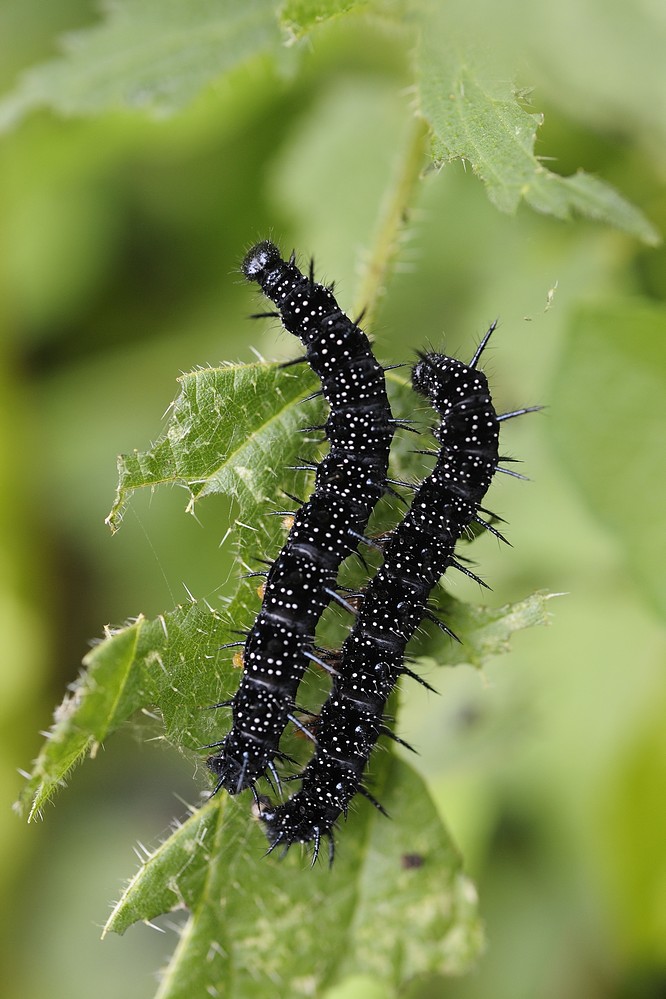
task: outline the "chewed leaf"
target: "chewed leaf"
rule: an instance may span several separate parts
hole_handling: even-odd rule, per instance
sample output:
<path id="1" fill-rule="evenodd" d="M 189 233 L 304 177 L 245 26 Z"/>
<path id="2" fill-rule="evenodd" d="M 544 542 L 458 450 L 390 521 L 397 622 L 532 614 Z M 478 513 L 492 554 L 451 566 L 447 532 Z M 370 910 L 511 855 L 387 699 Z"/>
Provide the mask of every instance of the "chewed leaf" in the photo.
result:
<path id="1" fill-rule="evenodd" d="M 462 973 L 483 946 L 474 888 L 461 871 L 461 861 L 419 777 L 387 751 L 372 758 L 371 787 L 393 819 L 389 822 L 366 801 L 355 801 L 339 832 L 336 863 L 330 871 L 323 860 L 311 872 L 308 857 L 295 848 L 282 863 L 275 854 L 261 860 L 268 844 L 251 814 L 252 797 L 220 795 L 192 813 L 146 860 L 114 909 L 106 929 L 121 933 L 133 923 L 185 908 L 189 914 L 178 946 L 159 989 L 161 999 L 222 993 L 232 978 L 236 995 L 316 994 L 350 974 L 371 975 L 393 991 L 415 975 Z M 226 643 L 239 637 L 233 631 L 248 626 L 259 606 L 255 579 L 242 584 L 222 611 L 196 601 L 150 621 L 143 618 L 109 635 L 85 659 L 86 671 L 59 712 L 20 801 L 33 815 L 63 783 L 73 766 L 142 707 L 160 712 L 167 741 L 194 754 L 226 733 L 229 722 L 222 709 L 213 711 L 210 706 L 232 695 L 239 681 Z M 110 521 L 116 525 L 122 508 L 134 489 L 176 482 L 186 483 L 194 497 L 223 489 L 236 497 L 245 524 L 263 523 L 259 515 L 275 492 L 277 477 L 304 447 L 296 428 L 317 421 L 318 403 L 299 405 L 314 385 L 309 371 L 258 365 L 202 370 L 184 377 L 163 436 L 151 450 L 122 459 L 119 492 Z M 486 612 L 447 600 L 445 615 L 470 648 L 462 658 L 477 663 L 507 648 L 510 633 L 546 617 L 541 597 L 514 606 Z M 399 414 L 409 402 L 401 376 L 391 376 Z M 262 540 L 275 545 L 280 530 L 266 527 Z M 418 932 L 405 933 L 405 917 Z M 317 911 L 316 932 L 312 932 L 311 912 Z M 240 528 L 241 548 L 248 528 Z"/>
<path id="2" fill-rule="evenodd" d="M 136 681 L 137 674 L 135 668 L 137 644 L 143 623 L 138 620 L 135 624 L 108 638 L 85 659 L 86 669 L 56 712 L 54 724 L 44 745 L 33 766 L 33 772 L 22 792 L 18 807 L 27 807 L 31 819 L 63 783 L 68 772 L 89 753 L 93 753 L 104 737 L 129 717 L 141 704 L 141 693 Z"/>
<path id="3" fill-rule="evenodd" d="M 232 693 L 238 681 L 229 651 L 220 647 L 239 638 L 234 629 L 248 628 L 259 606 L 255 580 L 239 580 L 237 591 L 223 609 L 215 609 L 202 602 L 180 607 L 151 621 L 140 617 L 134 624 L 109 634 L 83 661 L 86 669 L 56 714 L 53 727 L 21 796 L 20 805 L 34 815 L 61 785 L 71 769 L 138 709 L 151 704 L 162 712 L 167 737 L 176 744 L 195 747 L 219 738 L 220 724 L 206 708 Z M 238 547 L 243 559 L 262 551 L 270 555 L 279 548 L 284 530 L 279 518 L 263 516 L 276 496 L 276 476 L 308 446 L 294 429 L 317 419 L 317 403 L 301 403 L 317 383 L 308 368 L 281 370 L 277 365 L 259 364 L 200 370 L 183 377 L 165 432 L 152 449 L 121 458 L 118 494 L 108 523 L 117 528 L 123 508 L 134 489 L 178 482 L 188 485 L 193 497 L 224 490 L 237 498 L 239 509 Z"/>
<path id="4" fill-rule="evenodd" d="M 89 754 L 94 755 L 98 745 L 143 706 L 158 707 L 162 714 L 167 737 L 176 744 L 194 747 L 211 740 L 211 712 L 201 709 L 219 700 L 221 672 L 233 683 L 231 663 L 226 663 L 226 671 L 215 662 L 222 658 L 219 648 L 229 634 L 229 628 L 220 615 L 205 604 L 194 603 L 149 621 L 143 618 L 105 637 L 84 659 L 85 669 L 60 707 L 56 710 L 53 725 L 17 804 L 33 817 L 64 783 L 70 771 Z"/>
<path id="5" fill-rule="evenodd" d="M 151 620 L 142 619 L 109 634 L 84 660 L 86 670 L 56 713 L 53 727 L 20 798 L 20 806 L 34 815 L 61 786 L 72 768 L 138 710 L 148 705 L 161 711 L 167 740 L 189 750 L 216 741 L 225 726 L 208 706 L 231 696 L 239 681 L 230 650 L 221 647 L 238 639 L 237 631 L 249 626 L 260 605 L 255 580 L 245 580 L 221 610 L 196 601 Z M 119 493 L 109 521 L 116 525 L 123 506 L 134 489 L 179 481 L 189 484 L 193 496 L 224 489 L 238 497 L 242 525 L 238 530 L 240 550 L 276 551 L 283 531 L 278 519 L 263 517 L 269 497 L 275 497 L 276 471 L 295 460 L 304 443 L 294 428 L 316 418 L 316 402 L 300 405 L 315 381 L 308 369 L 281 371 L 276 365 L 259 364 L 200 370 L 183 377 L 181 393 L 173 405 L 165 433 L 151 450 L 120 459 Z M 479 666 L 491 655 L 506 651 L 511 632 L 547 621 L 546 597 L 538 594 L 518 604 L 496 610 L 476 608 L 442 596 L 445 619 L 465 644 L 447 644 L 440 658 L 450 664 L 466 661 Z M 406 389 L 397 375 L 393 380 L 396 400 Z M 418 654 L 429 655 L 430 639 L 419 644 Z"/>
<path id="6" fill-rule="evenodd" d="M 450 31 L 445 30 L 443 11 L 431 5 L 421 24 L 421 39 L 416 51 L 420 110 L 432 128 L 432 148 L 435 161 L 448 162 L 458 158 L 466 161 L 484 182 L 490 199 L 497 208 L 514 213 L 522 199 L 538 211 L 564 219 L 579 215 L 608 223 L 652 245 L 660 242 L 659 233 L 638 209 L 630 204 L 608 184 L 581 171 L 570 177 L 563 177 L 548 170 L 535 154 L 535 140 L 543 116 L 525 109 L 514 87 L 497 71 L 497 76 L 468 45 L 457 46 Z"/>
<path id="7" fill-rule="evenodd" d="M 276 364 L 257 363 L 204 369 L 181 376 L 181 392 L 170 409 L 169 421 L 164 433 L 151 449 L 119 457 L 119 482 L 115 503 L 106 521 L 114 531 L 119 527 L 123 510 L 132 491 L 144 487 L 178 483 L 186 486 L 194 499 L 210 493 L 225 493 L 239 499 L 241 519 L 247 524 L 256 518 L 257 507 L 275 494 L 277 472 L 292 461 L 304 446 L 301 438 L 295 445 L 296 429 L 315 418 L 317 408 L 310 403 L 302 405 L 303 401 L 317 386 L 317 381 L 306 366 L 285 371 Z"/>
<path id="8" fill-rule="evenodd" d="M 318 994 L 348 974 L 370 974 L 392 989 L 419 973 L 462 973 L 477 955 L 483 943 L 474 888 L 464 876 L 460 858 L 418 774 L 386 752 L 375 772 L 375 787 L 393 818 L 389 821 L 366 802 L 360 803 L 345 825 L 333 869 L 320 862 L 310 871 L 308 857 L 294 851 L 282 862 L 276 855 L 256 861 L 266 842 L 243 801 L 226 797 L 197 810 L 146 860 L 125 891 L 107 923 L 106 930 L 122 933 L 130 925 L 185 906 L 190 912 L 174 957 L 163 978 L 160 999 L 186 995 L 224 994 L 223 986 L 233 975 L 235 994 L 259 996 Z M 307 879 L 305 891 L 293 890 L 300 878 Z M 316 912 L 317 933 L 308 932 Z"/>

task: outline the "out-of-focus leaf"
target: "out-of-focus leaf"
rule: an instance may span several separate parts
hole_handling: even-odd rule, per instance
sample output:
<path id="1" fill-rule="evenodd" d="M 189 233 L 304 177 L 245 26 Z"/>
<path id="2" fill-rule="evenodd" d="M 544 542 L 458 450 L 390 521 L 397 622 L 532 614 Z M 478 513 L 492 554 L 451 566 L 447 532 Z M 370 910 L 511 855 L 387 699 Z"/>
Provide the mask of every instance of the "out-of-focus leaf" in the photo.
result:
<path id="1" fill-rule="evenodd" d="M 571 320 L 569 339 L 552 391 L 552 409 L 558 416 L 549 425 L 567 470 L 583 494 L 594 515 L 611 530 L 624 550 L 626 560 L 663 616 L 666 612 L 666 498 L 664 468 L 664 429 L 666 425 L 666 310 L 661 306 L 639 301 L 616 301 L 611 304 L 583 306 Z"/>
<path id="2" fill-rule="evenodd" d="M 274 6 L 269 0 L 246 0 L 241 4 L 216 0 L 115 0 L 105 6 L 105 18 L 100 24 L 65 36 L 62 42 L 63 56 L 23 73 L 15 89 L 0 102 L 0 130 L 13 124 L 34 108 L 47 105 L 65 115 L 94 113 L 123 109 L 146 109 L 157 114 L 166 114 L 184 105 L 209 83 L 238 64 L 280 42 Z"/>
<path id="3" fill-rule="evenodd" d="M 433 130 L 433 155 L 438 162 L 448 162 L 458 158 L 467 161 L 485 183 L 490 200 L 501 210 L 513 213 L 523 199 L 538 211 L 566 219 L 578 214 L 608 223 L 652 245 L 660 241 L 659 234 L 639 210 L 632 206 L 607 184 L 582 172 L 570 177 L 562 177 L 548 170 L 535 154 L 536 133 L 543 116 L 526 110 L 515 89 L 494 62 L 474 52 L 469 38 L 463 44 L 456 41 L 457 33 L 447 29 L 444 10 L 430 5 L 421 22 L 421 38 L 416 55 L 420 109 Z"/>
<path id="4" fill-rule="evenodd" d="M 29 432 L 31 413 L 15 371 L 9 347 L 10 327 L 0 309 L 0 465 L 6 473 L 4 487 L 0 489 L 0 627 L 3 637 L 3 665 L 0 669 L 0 790 L 6 802 L 16 794 L 17 767 L 22 766 L 29 751 L 36 713 L 46 686 L 46 651 L 54 643 L 46 619 L 42 576 L 48 573 L 48 560 L 44 555 L 42 540 L 30 522 L 30 495 L 34 480 L 25 472 L 26 455 L 30 452 L 33 439 Z M 0 870 L 0 917 L 11 918 L 16 873 L 25 852 L 30 864 L 30 845 L 15 822 L 0 822 L 0 853 L 12 861 Z"/>
<path id="5" fill-rule="evenodd" d="M 276 203 L 288 210 L 308 246 L 316 233 L 316 253 L 326 252 L 326 271 L 336 276 L 336 286 L 344 301 L 356 287 L 355 308 L 364 310 L 365 329 L 373 326 L 372 308 L 376 308 L 386 285 L 387 264 L 396 257 L 396 245 L 418 188 L 426 142 L 414 142 L 414 130 L 410 112 L 394 81 L 369 81 L 361 88 L 353 77 L 326 90 L 307 112 L 303 113 L 289 143 L 277 158 L 269 180 Z M 364 155 L 359 157 L 358 136 L 364 135 Z M 328 210 L 329 199 L 337 205 L 334 219 Z M 379 356 L 387 346 L 378 343 Z M 377 198 L 377 190 L 383 191 L 382 199 Z"/>
<path id="6" fill-rule="evenodd" d="M 440 587 L 435 593 L 435 601 L 440 615 L 447 625 L 461 639 L 460 643 L 450 642 L 442 649 L 441 636 L 436 628 L 429 632 L 430 637 L 422 637 L 419 643 L 417 655 L 443 665 L 458 665 L 467 664 L 480 669 L 492 656 L 507 653 L 510 648 L 510 640 L 513 634 L 530 627 L 550 624 L 550 613 L 547 602 L 555 595 L 538 592 L 519 602 L 497 608 L 470 605 L 457 600 Z"/>
<path id="7" fill-rule="evenodd" d="M 89 114 L 128 108 L 142 108 L 162 115 L 185 105 L 207 84 L 261 52 L 278 53 L 281 41 L 274 6 L 267 0 L 249 0 L 241 5 L 204 0 L 168 0 L 115 0 L 102 23 L 65 37 L 63 56 L 24 73 L 15 89 L 0 102 L 0 129 L 7 128 L 37 106 L 49 106 L 64 114 Z M 459 36 L 455 13 L 444 5 L 431 4 L 397 7 L 377 3 L 376 9 L 390 20 L 418 27 L 420 38 L 416 59 L 419 109 L 433 130 L 433 157 L 440 163 L 462 157 L 484 181 L 493 204 L 505 211 L 514 212 L 522 198 L 537 210 L 565 219 L 576 213 L 608 223 L 654 245 L 660 236 L 644 216 L 604 182 L 581 172 L 566 178 L 549 171 L 533 152 L 541 116 L 525 110 L 507 79 L 516 69 L 499 72 L 486 56 L 473 53 L 471 36 Z M 290 0 L 280 14 L 289 39 L 304 36 L 319 22 L 343 15 L 364 4 L 346 0 L 318 0 L 316 5 Z"/>
<path id="8" fill-rule="evenodd" d="M 286 0 L 280 11 L 280 18 L 289 38 L 296 40 L 311 31 L 316 25 L 356 9 L 362 9 L 369 6 L 368 0 Z"/>
<path id="9" fill-rule="evenodd" d="M 224 797 L 195 812 L 145 862 L 118 902 L 105 929 L 122 933 L 131 923 L 185 906 L 191 912 L 172 962 L 166 971 L 158 994 L 161 999 L 228 992 L 238 996 L 313 995 L 351 973 L 371 974 L 392 990 L 420 972 L 447 974 L 463 972 L 478 953 L 482 942 L 474 888 L 461 871 L 461 861 L 418 775 L 387 752 L 375 772 L 381 798 L 394 820 L 388 820 L 365 802 L 360 802 L 341 832 L 337 856 L 332 870 L 320 861 L 311 871 L 306 857 L 295 848 L 284 862 L 275 857 L 256 860 L 266 845 L 260 830 L 249 816 L 245 802 Z"/>
<path id="10" fill-rule="evenodd" d="M 609 893 L 607 906 L 622 931 L 622 940 L 637 962 L 662 966 L 666 956 L 666 861 L 663 845 L 666 837 L 666 809 L 663 804 L 663 791 L 666 781 L 666 727 L 664 723 L 666 708 L 665 688 L 662 683 L 662 697 L 656 700 L 632 742 L 616 760 L 602 798 L 598 819 L 599 861 Z"/>

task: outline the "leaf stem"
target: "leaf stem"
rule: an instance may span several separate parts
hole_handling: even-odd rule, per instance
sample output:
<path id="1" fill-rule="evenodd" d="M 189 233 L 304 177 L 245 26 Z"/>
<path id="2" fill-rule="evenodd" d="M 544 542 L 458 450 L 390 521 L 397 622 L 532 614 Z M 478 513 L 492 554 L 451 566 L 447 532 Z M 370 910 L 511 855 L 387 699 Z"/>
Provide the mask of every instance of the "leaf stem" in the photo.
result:
<path id="1" fill-rule="evenodd" d="M 397 253 L 403 228 L 408 220 L 416 188 L 423 168 L 428 130 L 425 120 L 417 116 L 413 123 L 406 147 L 394 172 L 391 185 L 387 188 L 380 211 L 380 219 L 374 245 L 364 263 L 363 273 L 357 296 L 357 312 L 364 312 L 364 324 L 372 323 L 385 289 L 388 273 Z"/>

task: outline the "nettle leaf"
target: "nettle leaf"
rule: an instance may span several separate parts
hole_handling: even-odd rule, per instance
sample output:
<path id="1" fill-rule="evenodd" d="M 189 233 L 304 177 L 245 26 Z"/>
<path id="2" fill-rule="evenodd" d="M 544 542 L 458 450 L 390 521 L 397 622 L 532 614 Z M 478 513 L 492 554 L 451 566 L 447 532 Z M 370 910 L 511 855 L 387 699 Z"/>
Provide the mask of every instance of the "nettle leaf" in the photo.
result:
<path id="1" fill-rule="evenodd" d="M 145 861 L 117 904 L 105 929 L 121 933 L 134 922 L 185 909 L 188 913 L 176 951 L 157 994 L 163 999 L 203 994 L 274 995 L 276 986 L 290 995 L 313 994 L 351 974 L 370 974 L 393 990 L 419 973 L 456 974 L 467 968 L 483 946 L 474 890 L 462 873 L 461 861 L 419 777 L 385 748 L 372 757 L 370 785 L 393 817 L 390 822 L 365 801 L 356 802 L 339 837 L 336 863 L 331 871 L 321 862 L 310 871 L 308 855 L 294 848 L 286 859 L 263 858 L 267 842 L 252 815 L 252 797 L 221 795 L 191 813 Z M 86 656 L 84 673 L 60 710 L 20 801 L 35 814 L 63 782 L 71 768 L 138 710 L 160 711 L 167 741 L 193 754 L 219 737 L 228 724 L 207 707 L 234 692 L 239 676 L 223 643 L 234 639 L 233 629 L 249 626 L 260 605 L 254 581 L 243 581 L 223 611 L 198 600 L 151 620 L 142 618 L 112 633 Z M 222 491 L 234 496 L 239 508 L 238 544 L 241 560 L 251 550 L 277 551 L 284 531 L 277 518 L 261 517 L 282 486 L 294 489 L 284 470 L 303 449 L 303 437 L 294 431 L 321 418 L 321 399 L 303 402 L 317 383 L 309 369 L 260 364 L 205 369 L 184 376 L 162 437 L 147 451 L 121 457 L 119 491 L 108 521 L 115 529 L 132 490 L 169 483 L 186 486 L 193 502 L 208 493 Z M 545 620 L 543 597 L 494 611 L 467 608 L 447 598 L 446 612 L 470 649 L 465 659 L 479 665 L 489 656 L 506 650 L 512 631 Z M 395 414 L 414 414 L 414 399 L 402 375 L 388 374 Z M 396 473 L 417 473 L 409 447 L 396 448 Z M 456 644 L 439 639 L 438 663 L 461 662 Z"/>
<path id="2" fill-rule="evenodd" d="M 142 109 L 163 115 L 184 106 L 206 85 L 250 58 L 280 44 L 280 35 L 275 16 L 275 5 L 268 0 L 246 0 L 242 3 L 221 3 L 215 0 L 108 0 L 103 6 L 104 20 L 97 25 L 66 35 L 61 41 L 63 55 L 24 73 L 13 91 L 0 102 L 0 129 L 9 127 L 31 110 L 41 106 L 51 107 L 66 115 L 89 114 L 122 109 Z"/>
<path id="3" fill-rule="evenodd" d="M 422 17 L 420 39 L 416 49 L 416 66 L 420 111 L 431 126 L 433 158 L 440 163 L 463 159 L 485 183 L 489 198 L 496 207 L 505 212 L 514 213 L 522 199 L 540 212 L 566 219 L 579 215 L 607 223 L 652 245 L 660 243 L 660 235 L 643 214 L 606 183 L 581 171 L 570 177 L 563 177 L 548 170 L 535 154 L 535 140 L 544 116 L 527 110 L 519 93 L 487 55 L 476 54 L 470 44 L 456 44 L 456 35 L 445 22 L 445 12 L 431 4 Z"/>
<path id="4" fill-rule="evenodd" d="M 106 522 L 117 531 L 125 505 L 135 489 L 179 484 L 190 493 L 189 508 L 200 498 L 213 492 L 229 494 L 239 503 L 234 534 L 239 564 L 256 569 L 256 553 L 277 553 L 286 533 L 280 517 L 267 516 L 281 495 L 280 487 L 303 494 L 310 492 L 304 473 L 289 473 L 285 470 L 313 446 L 296 430 L 321 421 L 324 407 L 321 399 L 307 399 L 319 384 L 307 365 L 284 369 L 275 364 L 260 363 L 203 369 L 180 377 L 181 392 L 172 405 L 165 432 L 150 450 L 119 456 L 119 483 L 115 502 Z M 259 608 L 256 579 L 243 580 L 239 574 L 237 589 L 220 610 L 197 600 L 150 620 L 141 617 L 126 628 L 112 630 L 84 659 L 85 670 L 57 712 L 53 726 L 18 802 L 33 817 L 61 786 L 71 769 L 143 706 L 157 706 L 162 714 L 167 740 L 190 750 L 219 739 L 219 718 L 205 708 L 231 694 L 239 683 L 231 654 L 219 647 L 238 638 L 237 632 L 250 626 Z M 409 389 L 404 379 L 389 373 L 398 412 Z M 415 458 L 403 447 L 400 475 Z"/>
<path id="5" fill-rule="evenodd" d="M 163 435 L 150 450 L 119 456 L 119 483 L 116 498 L 107 522 L 114 531 L 118 528 L 126 502 L 134 489 L 169 484 L 185 485 L 194 500 L 211 493 L 226 493 L 239 501 L 242 518 L 255 518 L 275 496 L 277 479 L 294 456 L 294 438 L 299 442 L 295 452 L 304 450 L 304 441 L 297 433 L 298 429 L 321 416 L 322 406 L 319 401 L 303 404 L 303 400 L 319 388 L 318 381 L 306 364 L 285 369 L 276 364 L 260 363 L 204 368 L 180 377 L 181 392 L 170 408 L 169 423 Z"/>
<path id="6" fill-rule="evenodd" d="M 181 607 L 152 621 L 141 618 L 127 627 L 111 632 L 84 660 L 85 669 L 69 695 L 56 711 L 53 725 L 19 799 L 18 806 L 33 818 L 63 784 L 71 769 L 88 755 L 94 756 L 100 744 L 143 706 L 152 705 L 161 708 L 166 734 L 185 745 L 201 745 L 196 736 L 198 729 L 197 711 L 204 716 L 199 703 L 192 707 L 195 690 L 204 688 L 201 663 L 215 657 L 214 635 L 228 634 L 228 627 L 222 627 L 219 613 L 204 605 L 195 604 L 190 607 Z M 187 713 L 181 710 L 183 703 L 190 703 L 191 728 Z M 216 703 L 210 697 L 201 704 Z"/>
<path id="7" fill-rule="evenodd" d="M 240 562 L 246 564 L 259 553 L 274 553 L 280 548 L 285 532 L 280 518 L 266 516 L 279 496 L 279 475 L 309 447 L 297 428 L 319 421 L 322 400 L 303 401 L 319 384 L 307 366 L 283 370 L 277 365 L 262 363 L 205 369 L 181 377 L 181 392 L 172 407 L 165 433 L 149 451 L 119 457 L 119 488 L 108 523 L 117 530 L 125 503 L 134 489 L 176 483 L 188 488 L 192 502 L 207 493 L 224 492 L 238 500 L 237 545 Z M 179 607 L 151 622 L 141 618 L 129 627 L 113 632 L 84 659 L 86 671 L 56 715 L 55 723 L 20 799 L 33 815 L 53 794 L 73 766 L 143 705 L 157 705 L 163 714 L 166 736 L 176 744 L 194 749 L 219 737 L 219 720 L 203 708 L 220 700 L 222 692 L 235 689 L 238 680 L 228 652 L 220 652 L 220 645 L 238 638 L 233 629 L 248 628 L 260 605 L 255 580 L 239 580 L 236 592 L 222 611 L 203 602 Z"/>
<path id="8" fill-rule="evenodd" d="M 315 994 L 350 973 L 367 973 L 394 987 L 419 973 L 460 973 L 478 953 L 482 942 L 474 888 L 462 872 L 461 861 L 419 777 L 407 766 L 386 752 L 377 773 L 375 786 L 394 821 L 387 820 L 365 801 L 357 803 L 344 828 L 334 866 L 318 863 L 312 870 L 297 850 L 281 860 L 274 856 L 258 859 L 265 850 L 264 836 L 249 816 L 245 802 L 225 797 L 193 812 L 165 843 L 148 856 L 115 907 L 104 931 L 123 932 L 133 923 L 186 907 L 190 913 L 172 962 L 166 972 L 159 993 L 160 999 L 192 995 L 223 994 L 263 996 Z"/>

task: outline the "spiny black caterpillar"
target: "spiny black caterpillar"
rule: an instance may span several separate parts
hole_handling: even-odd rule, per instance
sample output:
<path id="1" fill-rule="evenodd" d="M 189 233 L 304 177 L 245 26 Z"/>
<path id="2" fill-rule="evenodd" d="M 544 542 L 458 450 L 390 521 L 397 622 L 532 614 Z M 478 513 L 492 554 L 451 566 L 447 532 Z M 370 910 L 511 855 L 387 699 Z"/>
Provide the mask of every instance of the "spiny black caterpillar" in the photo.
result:
<path id="1" fill-rule="evenodd" d="M 334 851 L 333 828 L 358 792 L 366 796 L 381 812 L 385 811 L 363 784 L 363 775 L 371 753 L 380 734 L 396 739 L 384 718 L 386 702 L 402 673 L 424 682 L 405 663 L 405 647 L 423 618 L 432 618 L 450 637 L 457 637 L 427 608 L 430 593 L 449 566 L 483 583 L 455 557 L 455 545 L 473 523 L 506 540 L 480 513 L 482 501 L 497 470 L 522 478 L 499 464 L 499 423 L 539 407 L 496 415 L 484 373 L 475 369 L 495 327 L 494 323 L 483 339 L 469 365 L 438 353 L 422 354 L 412 373 L 413 388 L 427 398 L 442 420 L 434 431 L 439 447 L 435 467 L 416 492 L 409 510 L 384 547 L 384 562 L 367 587 L 356 621 L 340 652 L 327 660 L 334 670 L 331 691 L 316 722 L 316 750 L 301 775 L 301 790 L 277 807 L 262 799 L 259 814 L 272 850 L 281 845 L 288 849 L 294 842 L 313 843 L 313 864 L 317 859 L 322 837 L 328 837 L 331 863 Z"/>
<path id="2" fill-rule="evenodd" d="M 251 248 L 241 266 L 246 279 L 257 282 L 278 311 L 260 314 L 280 318 L 285 328 L 303 342 L 306 360 L 321 380 L 321 391 L 331 410 L 324 425 L 313 429 L 323 430 L 331 447 L 316 469 L 315 487 L 310 499 L 296 512 L 285 545 L 267 573 L 261 609 L 245 640 L 242 659 L 244 672 L 235 697 L 216 706 L 232 706 L 232 729 L 222 740 L 207 747 L 219 749 L 206 763 L 217 778 L 214 793 L 223 788 L 233 795 L 249 787 L 257 798 L 255 783 L 267 771 L 279 789 L 280 781 L 274 760 L 286 759 L 278 744 L 288 721 L 303 728 L 294 714 L 296 691 L 309 661 L 318 662 L 333 672 L 313 651 L 315 631 L 323 611 L 333 599 L 349 610 L 354 610 L 336 590 L 338 570 L 343 560 L 355 551 L 364 534 L 372 509 L 385 491 L 390 446 L 397 421 L 391 417 L 383 369 L 374 357 L 367 336 L 339 307 L 330 288 L 315 282 L 312 264 L 306 276 L 296 267 L 294 254 L 285 262 L 276 246 L 266 240 Z"/>

